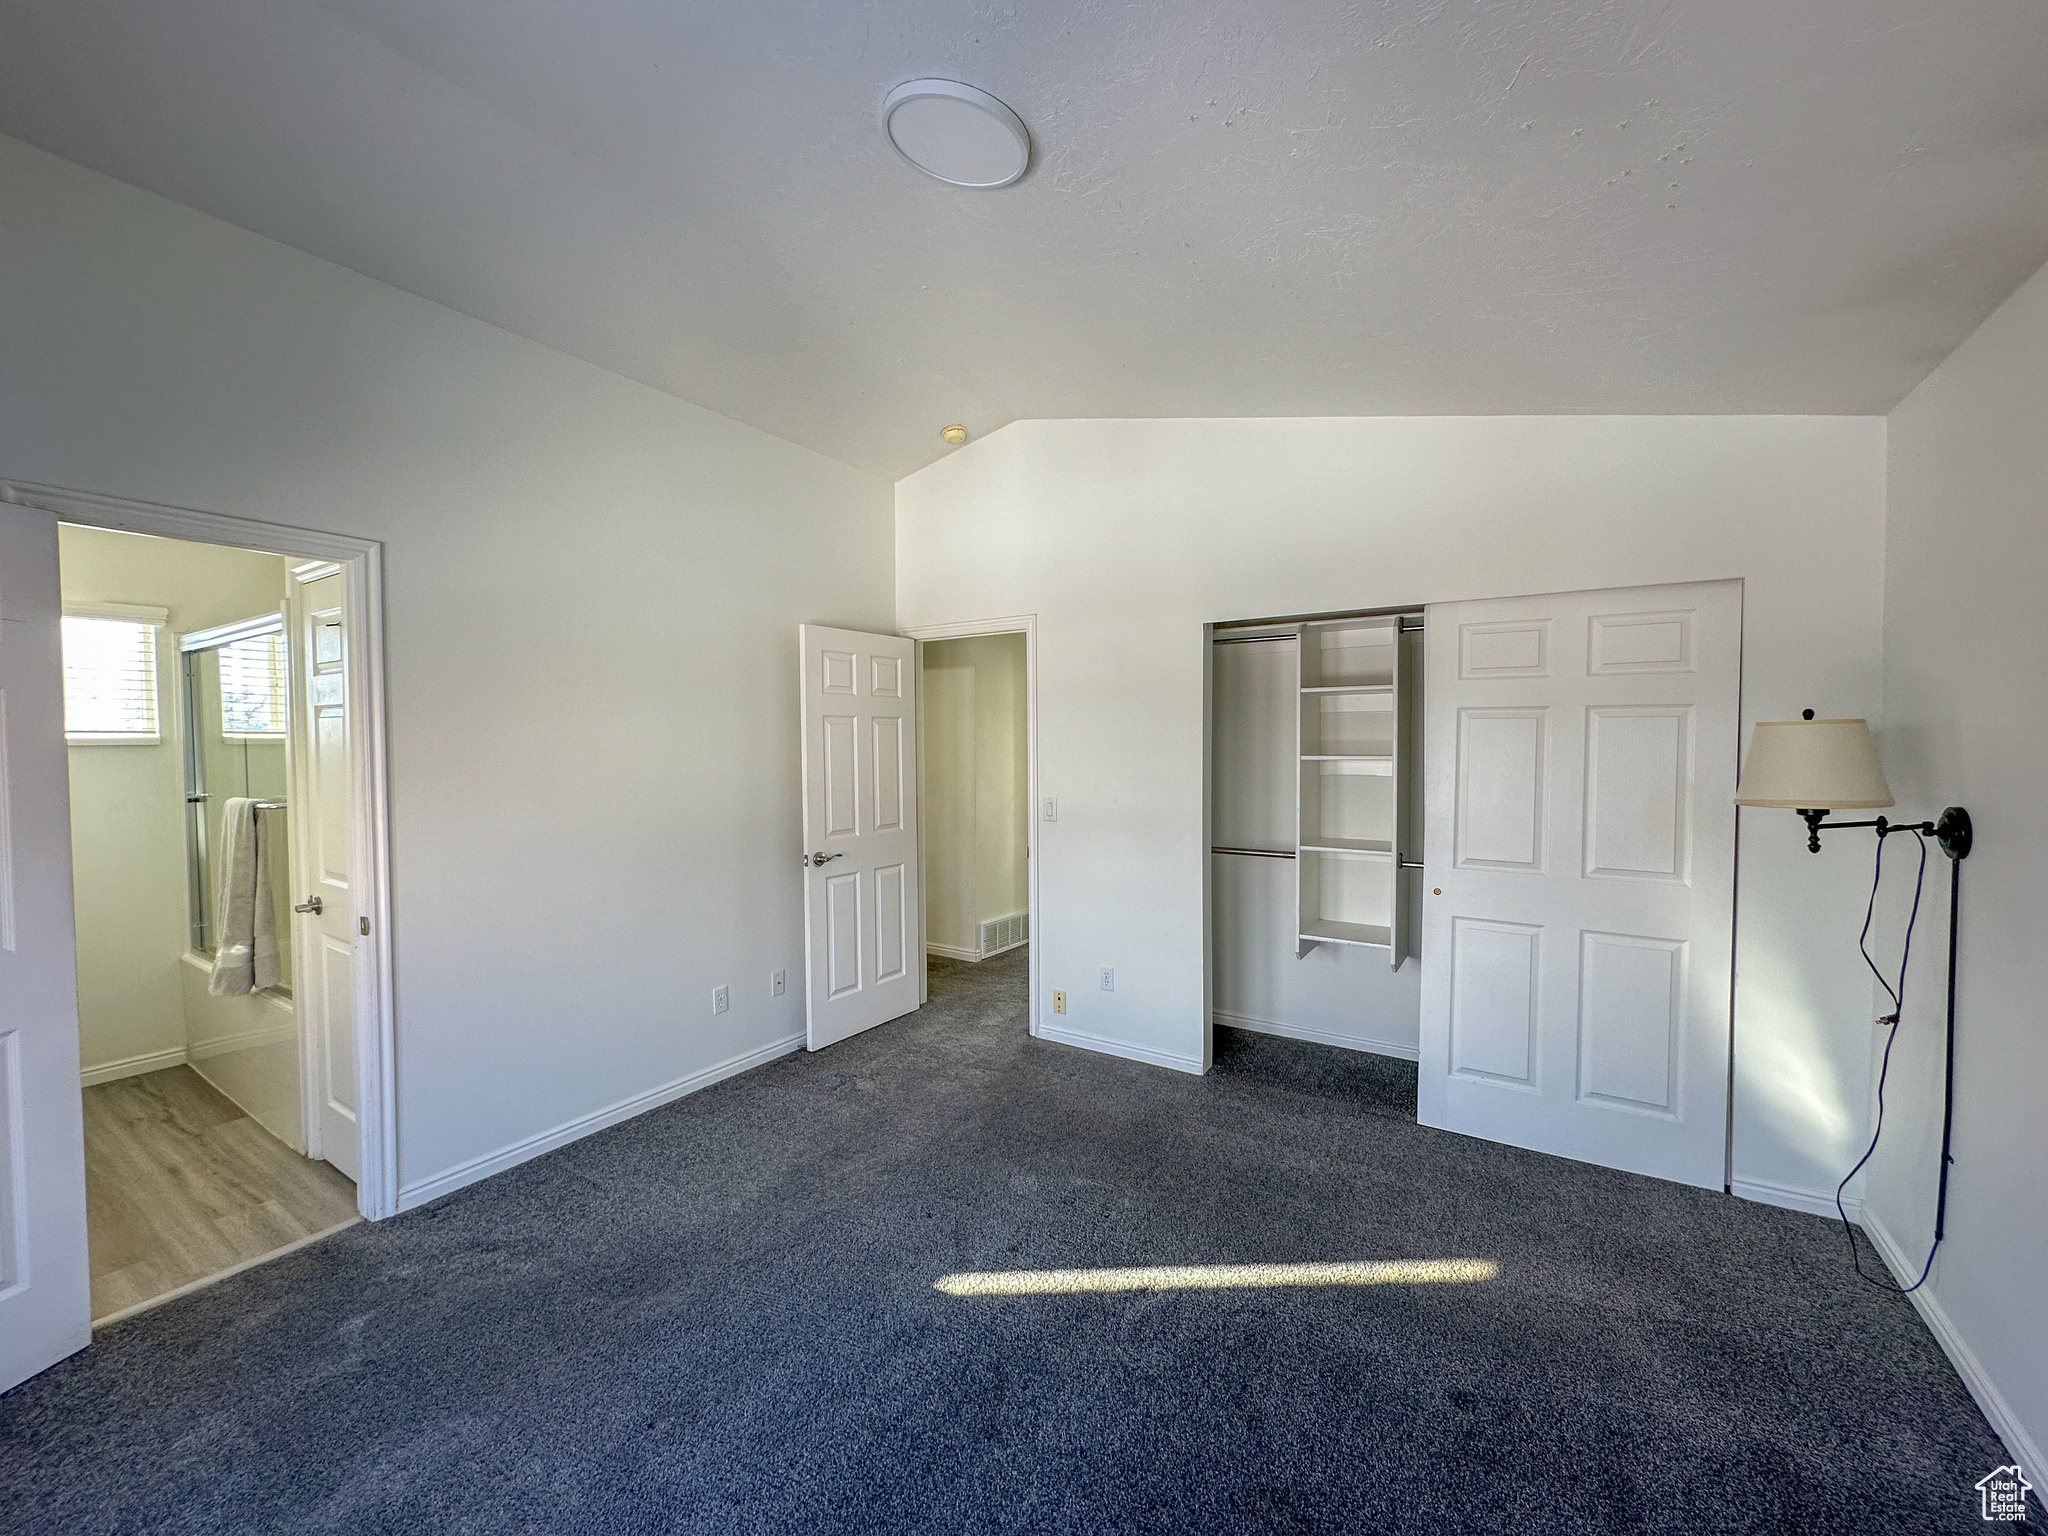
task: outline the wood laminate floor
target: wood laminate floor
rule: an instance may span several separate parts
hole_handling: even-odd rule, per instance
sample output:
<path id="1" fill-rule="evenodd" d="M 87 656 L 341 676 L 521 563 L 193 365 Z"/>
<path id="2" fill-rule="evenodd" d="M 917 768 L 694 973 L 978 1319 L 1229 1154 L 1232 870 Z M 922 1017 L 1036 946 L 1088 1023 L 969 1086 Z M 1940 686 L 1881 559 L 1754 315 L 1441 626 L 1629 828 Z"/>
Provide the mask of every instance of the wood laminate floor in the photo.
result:
<path id="1" fill-rule="evenodd" d="M 302 1158 L 186 1065 L 90 1087 L 83 1091 L 93 1312 L 96 1319 L 120 1312 L 347 1222 L 357 1215 L 356 1186 L 331 1165 Z"/>

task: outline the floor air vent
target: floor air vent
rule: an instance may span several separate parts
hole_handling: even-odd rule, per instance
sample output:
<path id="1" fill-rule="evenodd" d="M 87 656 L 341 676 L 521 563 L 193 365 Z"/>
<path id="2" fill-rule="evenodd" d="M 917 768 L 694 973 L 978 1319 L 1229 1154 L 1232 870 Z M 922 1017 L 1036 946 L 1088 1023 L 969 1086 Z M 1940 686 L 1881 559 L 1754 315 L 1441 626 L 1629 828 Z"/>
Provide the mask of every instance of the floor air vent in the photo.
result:
<path id="1" fill-rule="evenodd" d="M 1022 946 L 1028 941 L 1028 913 L 1020 912 L 980 924 L 980 955 L 984 959 L 1005 951 Z"/>

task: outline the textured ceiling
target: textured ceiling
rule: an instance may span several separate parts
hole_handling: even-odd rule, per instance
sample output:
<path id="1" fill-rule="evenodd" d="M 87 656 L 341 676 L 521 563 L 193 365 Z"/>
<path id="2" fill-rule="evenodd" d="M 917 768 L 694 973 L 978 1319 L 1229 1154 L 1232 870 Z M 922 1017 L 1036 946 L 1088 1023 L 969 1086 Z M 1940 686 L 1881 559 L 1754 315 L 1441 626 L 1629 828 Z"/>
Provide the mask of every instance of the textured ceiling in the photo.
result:
<path id="1" fill-rule="evenodd" d="M 1586 412 L 1883 412 L 2048 255 L 2048 5 L 2032 0 L 1694 0 L 1687 4 L 1153 0 L 1135 4 L 554 0 L 7 0 L 0 131 L 892 478 L 943 454 L 938 428 L 959 419 L 979 434 L 1021 417 Z M 992 89 L 1031 124 L 1039 153 L 1025 181 L 1003 192 L 961 192 L 921 177 L 887 148 L 876 115 L 890 85 L 929 73 Z"/>

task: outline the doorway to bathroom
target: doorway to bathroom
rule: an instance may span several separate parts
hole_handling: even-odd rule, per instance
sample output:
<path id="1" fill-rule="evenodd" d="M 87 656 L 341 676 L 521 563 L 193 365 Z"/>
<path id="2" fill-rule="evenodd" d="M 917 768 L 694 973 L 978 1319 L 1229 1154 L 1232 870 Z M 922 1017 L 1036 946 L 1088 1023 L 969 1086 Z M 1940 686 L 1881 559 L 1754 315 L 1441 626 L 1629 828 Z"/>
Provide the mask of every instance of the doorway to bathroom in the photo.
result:
<path id="1" fill-rule="evenodd" d="M 70 784 L 83 1128 L 93 1321 L 102 1325 L 361 1220 L 362 1128 L 354 991 L 357 915 L 346 570 L 335 562 L 67 523 L 58 527 L 65 732 Z"/>
<path id="2" fill-rule="evenodd" d="M 1039 1016 L 1038 972 L 1033 930 L 1036 916 L 1035 619 L 1024 617 L 907 629 L 918 644 L 920 883 L 927 997 L 970 992 L 984 995 L 987 1008 L 1020 1015 L 1033 1035 L 1051 1030 Z"/>

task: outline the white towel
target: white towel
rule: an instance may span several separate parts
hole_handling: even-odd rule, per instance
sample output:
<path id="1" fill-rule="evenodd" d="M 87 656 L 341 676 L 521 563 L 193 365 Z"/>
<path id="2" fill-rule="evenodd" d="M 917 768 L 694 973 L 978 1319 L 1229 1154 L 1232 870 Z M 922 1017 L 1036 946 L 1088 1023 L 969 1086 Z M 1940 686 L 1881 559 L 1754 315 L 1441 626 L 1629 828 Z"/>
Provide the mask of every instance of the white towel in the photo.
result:
<path id="1" fill-rule="evenodd" d="M 277 985 L 281 979 L 275 933 L 275 914 L 269 879 L 268 830 L 255 798 L 231 798 L 226 802 L 216 860 L 216 957 L 208 985 L 212 995 L 239 996 Z"/>

